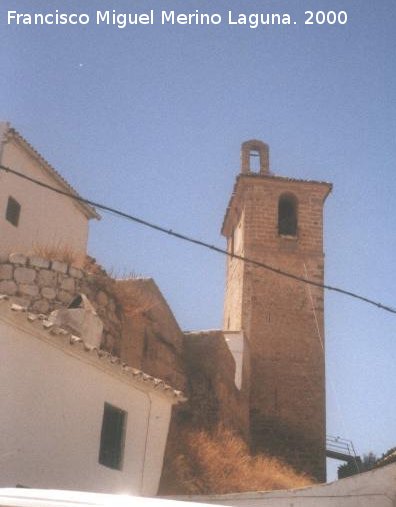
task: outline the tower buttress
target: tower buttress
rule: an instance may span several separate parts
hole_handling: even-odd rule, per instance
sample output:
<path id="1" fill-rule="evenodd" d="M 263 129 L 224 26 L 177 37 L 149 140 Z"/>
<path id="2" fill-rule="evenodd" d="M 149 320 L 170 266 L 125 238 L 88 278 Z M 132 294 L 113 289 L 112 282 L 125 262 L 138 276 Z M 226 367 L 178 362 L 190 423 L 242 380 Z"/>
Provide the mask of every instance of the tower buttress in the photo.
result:
<path id="1" fill-rule="evenodd" d="M 325 383 L 323 301 L 323 289 L 303 283 L 229 256 L 227 264 L 227 276 L 224 317 L 224 330 L 243 330 L 249 342 L 251 356 L 250 385 L 250 434 L 252 447 L 255 452 L 266 451 L 282 457 L 296 467 L 321 481 L 325 480 Z M 260 141 L 252 140 L 242 144 L 241 167 L 225 217 L 221 233 L 227 238 L 228 251 L 263 263 L 283 271 L 324 284 L 323 228 L 323 204 L 332 187 L 329 183 L 294 179 L 271 175 L 269 168 L 269 147 Z"/>

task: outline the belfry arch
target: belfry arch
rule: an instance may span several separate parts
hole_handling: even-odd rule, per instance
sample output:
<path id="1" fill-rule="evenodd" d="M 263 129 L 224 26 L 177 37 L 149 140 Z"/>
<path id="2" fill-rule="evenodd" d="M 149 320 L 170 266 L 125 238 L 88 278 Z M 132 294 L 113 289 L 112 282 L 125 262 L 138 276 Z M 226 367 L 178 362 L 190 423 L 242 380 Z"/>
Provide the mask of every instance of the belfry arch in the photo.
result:
<path id="1" fill-rule="evenodd" d="M 257 157 L 259 161 L 258 165 L 259 169 L 259 174 L 269 174 L 269 149 L 268 145 L 258 140 L 250 140 L 243 143 L 241 149 L 241 174 L 247 174 L 253 172 L 252 167 L 253 166 L 252 161 L 253 157 Z"/>

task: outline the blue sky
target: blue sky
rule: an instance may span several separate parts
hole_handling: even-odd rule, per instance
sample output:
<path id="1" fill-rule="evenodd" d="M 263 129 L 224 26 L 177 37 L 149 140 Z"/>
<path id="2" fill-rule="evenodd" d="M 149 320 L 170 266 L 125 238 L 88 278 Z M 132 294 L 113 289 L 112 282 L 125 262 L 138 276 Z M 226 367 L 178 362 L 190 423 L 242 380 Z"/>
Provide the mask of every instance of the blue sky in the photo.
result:
<path id="1" fill-rule="evenodd" d="M 0 108 L 2 119 L 9 120 L 84 196 L 223 247 L 219 230 L 239 165 L 240 143 L 254 137 L 269 143 L 272 171 L 280 175 L 329 181 L 335 185 L 325 207 L 326 281 L 396 307 L 394 256 L 396 241 L 393 206 L 396 194 L 396 34 L 396 4 L 391 0 L 374 3 L 366 0 L 208 1 L 203 0 L 77 1 L 3 0 L 0 6 Z M 373 452 L 380 454 L 396 444 L 395 374 L 396 354 L 396 316 L 340 295 L 328 293 L 325 302 L 327 366 L 328 433 L 352 439 L 359 453 Z M 220 256 L 103 213 L 103 219 L 91 226 L 90 251 L 104 266 L 119 274 L 134 273 L 155 278 L 183 329 L 220 328 L 223 302 L 225 260 Z M 93 17 L 96 10 L 114 9 L 118 12 L 139 12 L 173 10 L 180 12 L 238 13 L 267 12 L 289 13 L 297 24 L 289 26 L 202 26 L 131 26 L 123 29 L 107 26 L 27 26 L 7 25 L 6 10 L 30 13 L 55 11 L 88 13 Z M 304 10 L 347 11 L 348 24 L 331 26 L 304 26 Z"/>

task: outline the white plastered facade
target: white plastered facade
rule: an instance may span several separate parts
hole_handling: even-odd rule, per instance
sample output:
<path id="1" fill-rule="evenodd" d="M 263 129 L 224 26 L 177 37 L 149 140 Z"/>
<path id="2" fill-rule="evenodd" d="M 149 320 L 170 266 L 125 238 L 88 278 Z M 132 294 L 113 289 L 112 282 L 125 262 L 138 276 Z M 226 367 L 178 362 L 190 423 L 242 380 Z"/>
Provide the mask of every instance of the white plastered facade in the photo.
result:
<path id="1" fill-rule="evenodd" d="M 180 400 L 181 394 L 166 386 L 165 391 L 161 382 L 140 372 L 139 380 L 114 358 L 103 357 L 95 350 L 88 350 L 82 341 L 72 345 L 70 335 L 53 335 L 40 320 L 30 322 L 26 313 L 12 310 L 8 301 L 0 301 L 0 435 L 0 487 L 13 487 L 20 485 L 36 488 L 66 489 L 151 496 L 157 494 L 170 420 L 172 405 Z M 127 412 L 124 450 L 121 470 L 115 470 L 102 465 L 98 461 L 103 413 L 105 402 Z"/>
<path id="2" fill-rule="evenodd" d="M 13 252 L 31 253 L 38 249 L 55 249 L 71 251 L 77 260 L 81 260 L 86 254 L 88 233 L 88 219 L 98 217 L 97 213 L 90 207 L 44 188 L 10 173 L 0 170 L 0 231 L 1 237 L 0 254 L 7 254 Z M 29 177 L 66 192 L 75 193 L 65 180 L 56 172 L 30 144 L 7 123 L 0 121 L 0 162 L 2 166 L 19 172 Z M 16 226 L 6 219 L 6 213 L 9 197 L 15 199 L 21 207 L 18 225 Z"/>

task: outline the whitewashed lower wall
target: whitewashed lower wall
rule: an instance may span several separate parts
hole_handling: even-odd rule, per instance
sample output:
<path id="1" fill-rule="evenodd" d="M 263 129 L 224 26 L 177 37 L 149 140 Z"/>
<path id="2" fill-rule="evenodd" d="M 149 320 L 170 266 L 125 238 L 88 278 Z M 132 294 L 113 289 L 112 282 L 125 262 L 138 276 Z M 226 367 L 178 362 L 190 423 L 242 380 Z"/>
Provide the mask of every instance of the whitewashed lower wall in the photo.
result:
<path id="1" fill-rule="evenodd" d="M 280 491 L 239 493 L 234 494 L 181 497 L 172 497 L 175 499 L 238 507 L 396 507 L 396 463 L 378 469 L 327 484 L 323 484 L 301 489 Z"/>
<path id="2" fill-rule="evenodd" d="M 141 391 L 114 375 L 99 369 L 73 352 L 73 346 L 66 344 L 63 349 L 51 343 L 52 336 L 37 338 L 37 331 L 29 332 L 24 325 L 18 325 L 19 314 L 10 320 L 0 318 L 0 487 L 12 487 L 18 484 L 36 488 L 49 488 L 149 495 L 157 493 L 170 418 L 171 403 L 163 396 Z M 122 471 L 113 470 L 98 464 L 100 438 L 104 401 L 116 406 L 128 412 L 125 451 Z"/>

